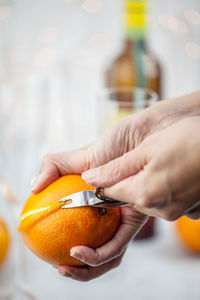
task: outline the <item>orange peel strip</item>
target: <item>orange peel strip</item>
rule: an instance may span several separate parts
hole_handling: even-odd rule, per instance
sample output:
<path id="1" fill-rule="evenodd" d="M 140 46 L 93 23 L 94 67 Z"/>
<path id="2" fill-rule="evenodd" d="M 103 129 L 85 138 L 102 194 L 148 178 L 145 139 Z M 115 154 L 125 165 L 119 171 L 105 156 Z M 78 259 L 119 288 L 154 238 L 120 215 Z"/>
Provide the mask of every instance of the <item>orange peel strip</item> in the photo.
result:
<path id="1" fill-rule="evenodd" d="M 49 215 L 62 207 L 65 204 L 62 202 L 57 202 L 59 203 L 49 205 L 31 210 L 22 214 L 20 217 L 20 224 L 18 228 L 18 231 L 24 231 L 36 223 L 41 219 L 48 216 Z"/>

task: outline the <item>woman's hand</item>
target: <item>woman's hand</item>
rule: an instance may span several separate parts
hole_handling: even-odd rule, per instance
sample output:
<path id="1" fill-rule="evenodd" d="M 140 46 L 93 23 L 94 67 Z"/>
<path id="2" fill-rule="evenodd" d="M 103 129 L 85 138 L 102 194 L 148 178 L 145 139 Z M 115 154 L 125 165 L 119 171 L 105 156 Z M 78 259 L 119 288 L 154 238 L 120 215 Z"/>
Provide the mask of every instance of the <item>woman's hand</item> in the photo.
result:
<path id="1" fill-rule="evenodd" d="M 103 186 L 105 195 L 118 200 L 130 203 L 138 211 L 144 214 L 160 217 L 169 220 L 174 220 L 183 215 L 187 215 L 193 218 L 200 218 L 200 121 L 200 117 L 191 117 L 184 119 L 161 131 L 148 136 L 139 146 L 120 157 L 99 167 L 84 173 L 83 176 L 88 183 L 97 186 Z"/>
<path id="2" fill-rule="evenodd" d="M 160 131 L 166 128 L 180 120 L 193 115 L 200 115 L 200 91 L 192 94 L 174 99 L 164 100 L 155 104 L 147 109 L 124 118 L 108 129 L 102 137 L 97 141 L 78 150 L 61 153 L 50 155 L 46 155 L 43 160 L 42 167 L 39 175 L 32 188 L 33 193 L 37 193 L 56 180 L 59 176 L 71 173 L 80 174 L 86 170 L 100 166 L 132 150 L 142 142 L 147 136 Z"/>
<path id="3" fill-rule="evenodd" d="M 61 274 L 74 279 L 82 281 L 87 281 L 93 279 L 114 268 L 120 264 L 123 255 L 129 242 L 143 225 L 147 219 L 147 216 L 138 212 L 132 207 L 125 207 L 121 208 L 121 222 L 118 230 L 110 242 L 94 250 L 85 246 L 80 246 L 72 248 L 70 254 L 74 257 L 87 263 L 88 267 L 82 267 L 60 266 L 59 271 Z M 37 182 L 37 188 L 35 192 L 38 192 L 62 175 L 74 173 L 77 174 L 87 169 L 92 165 L 99 165 L 99 161 L 94 162 L 94 155 L 91 150 L 94 146 L 94 144 L 86 148 L 75 151 L 50 155 L 46 156 L 43 160 L 42 167 Z"/>
<path id="4" fill-rule="evenodd" d="M 182 119 L 189 115 L 198 114 L 198 110 L 200 106 L 200 98 L 198 92 L 188 96 L 190 101 L 185 97 L 172 100 L 166 100 L 154 105 L 151 107 L 133 115 L 128 116 L 113 126 L 96 142 L 78 150 L 44 156 L 42 166 L 39 175 L 33 186 L 32 190 L 35 194 L 39 192 L 54 181 L 60 176 L 68 174 L 81 174 L 87 170 L 103 166 L 97 171 L 91 170 L 90 177 L 87 176 L 88 183 L 95 184 L 102 186 L 113 186 L 104 191 L 107 193 L 123 200 L 131 203 L 133 207 L 123 207 L 121 210 L 122 217 L 119 229 L 111 241 L 99 248 L 95 250 L 82 246 L 74 247 L 71 251 L 72 256 L 76 253 L 76 257 L 81 256 L 89 266 L 84 268 L 77 268 L 66 266 L 59 267 L 60 272 L 79 280 L 88 280 L 96 277 L 104 273 L 119 264 L 128 243 L 143 225 L 146 219 L 146 214 L 152 214 L 152 210 L 146 207 L 146 203 L 149 207 L 149 194 L 155 196 L 158 202 L 160 194 L 163 197 L 163 188 L 159 189 L 158 183 L 160 178 L 156 177 L 157 171 L 161 177 L 164 164 L 159 166 L 159 162 L 163 163 L 161 154 L 157 162 L 154 152 L 159 153 L 159 149 L 168 144 L 168 139 L 162 135 L 162 131 Z M 142 158 L 149 159 L 149 172 L 155 176 L 151 177 L 148 172 L 145 172 L 146 178 L 151 179 L 151 186 L 147 181 L 140 179 L 146 168 L 146 161 Z M 140 200 L 139 193 L 147 196 L 142 204 L 138 203 L 133 203 L 133 199 Z M 170 160 L 166 147 L 161 152 L 166 154 L 166 165 Z M 106 181 L 100 176 L 104 171 L 109 172 L 110 178 L 106 175 Z M 132 180 L 137 173 L 138 186 Z M 109 163 L 113 168 L 111 174 L 108 169 Z M 127 185 L 125 190 L 126 183 L 133 185 L 134 189 Z M 169 150 L 175 155 L 175 149 Z M 125 162 L 127 168 L 122 168 Z M 172 158 L 176 162 L 177 156 Z M 155 209 L 155 204 L 150 208 Z M 160 143 L 156 143 L 158 137 Z M 158 213 L 154 209 L 153 214 Z M 172 134 L 168 134 L 170 139 Z M 165 188 L 170 187 L 165 184 Z M 124 195 L 120 193 L 124 191 Z M 190 202 L 194 202 L 193 198 Z"/>
<path id="5" fill-rule="evenodd" d="M 122 208 L 121 209 L 121 223 L 118 230 L 112 239 L 104 245 L 94 250 L 85 246 L 78 246 L 71 249 L 70 254 L 74 257 L 84 262 L 89 266 L 85 267 L 59 266 L 59 272 L 63 275 L 81 281 L 88 281 L 97 277 L 103 274 L 116 267 L 120 264 L 122 258 L 128 244 L 136 234 L 139 229 L 140 229 L 147 219 L 146 216 L 138 212 L 132 207 L 127 206 Z"/>

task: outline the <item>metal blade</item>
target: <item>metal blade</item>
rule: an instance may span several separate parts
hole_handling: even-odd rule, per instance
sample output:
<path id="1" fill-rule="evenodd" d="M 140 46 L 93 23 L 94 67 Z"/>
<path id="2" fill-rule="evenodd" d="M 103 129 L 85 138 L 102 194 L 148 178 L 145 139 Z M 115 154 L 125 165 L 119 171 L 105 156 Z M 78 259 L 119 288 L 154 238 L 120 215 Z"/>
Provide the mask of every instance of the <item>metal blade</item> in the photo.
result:
<path id="1" fill-rule="evenodd" d="M 70 208 L 79 207 L 90 206 L 106 208 L 121 207 L 127 205 L 127 203 L 124 203 L 117 200 L 107 198 L 105 199 L 101 198 L 100 200 L 96 195 L 94 190 L 90 190 L 88 191 L 83 191 L 72 194 L 65 197 L 60 200 L 59 202 L 63 202 L 64 203 L 62 207 L 60 208 Z"/>
<path id="2" fill-rule="evenodd" d="M 69 204 L 67 203 L 60 208 L 69 208 L 85 206 L 98 206 L 102 204 L 103 204 L 104 201 L 97 198 L 93 190 L 88 190 L 90 191 L 84 191 L 72 194 L 61 199 L 59 202 L 65 202 L 71 200 L 73 200 Z"/>

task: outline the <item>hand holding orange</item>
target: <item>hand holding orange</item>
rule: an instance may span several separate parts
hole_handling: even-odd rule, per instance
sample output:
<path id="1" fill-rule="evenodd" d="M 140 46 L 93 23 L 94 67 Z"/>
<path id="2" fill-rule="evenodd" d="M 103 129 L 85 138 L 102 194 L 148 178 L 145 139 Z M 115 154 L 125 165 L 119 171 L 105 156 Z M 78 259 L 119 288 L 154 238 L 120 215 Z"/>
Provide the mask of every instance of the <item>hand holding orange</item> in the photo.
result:
<path id="1" fill-rule="evenodd" d="M 120 221 L 120 208 L 114 208 L 104 209 L 102 214 L 102 209 L 94 207 L 82 207 L 61 209 L 63 203 L 59 203 L 60 199 L 68 195 L 85 190 L 92 190 L 95 188 L 90 186 L 82 179 L 80 175 L 66 175 L 58 179 L 38 194 L 31 194 L 26 203 L 21 214 L 20 221 L 19 230 L 24 241 L 31 251 L 47 262 L 54 265 L 62 265 L 81 266 L 85 264 L 70 256 L 70 249 L 75 246 L 84 245 L 92 248 L 96 248 L 101 246 L 112 238 L 118 228 Z"/>

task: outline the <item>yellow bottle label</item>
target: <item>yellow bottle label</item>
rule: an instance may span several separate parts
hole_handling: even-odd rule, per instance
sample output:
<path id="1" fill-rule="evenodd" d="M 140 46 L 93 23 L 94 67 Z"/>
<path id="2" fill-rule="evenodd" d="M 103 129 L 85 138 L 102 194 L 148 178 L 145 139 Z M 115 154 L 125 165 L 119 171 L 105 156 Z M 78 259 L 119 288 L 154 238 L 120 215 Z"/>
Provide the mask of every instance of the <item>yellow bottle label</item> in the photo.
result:
<path id="1" fill-rule="evenodd" d="M 145 33 L 147 25 L 147 1 L 134 1 L 126 0 L 124 5 L 125 5 L 124 23 L 127 37 L 129 38 L 136 39 L 140 39 L 144 38 Z"/>

